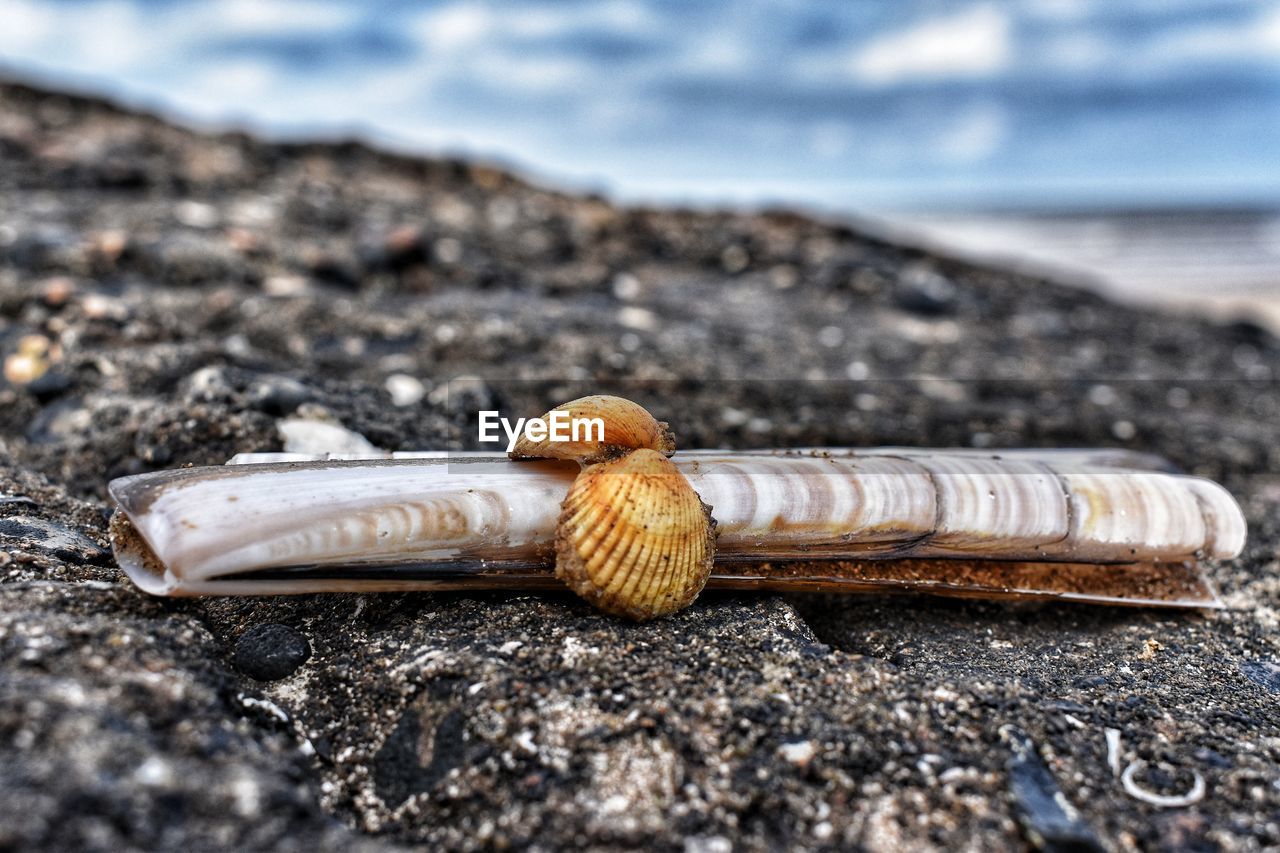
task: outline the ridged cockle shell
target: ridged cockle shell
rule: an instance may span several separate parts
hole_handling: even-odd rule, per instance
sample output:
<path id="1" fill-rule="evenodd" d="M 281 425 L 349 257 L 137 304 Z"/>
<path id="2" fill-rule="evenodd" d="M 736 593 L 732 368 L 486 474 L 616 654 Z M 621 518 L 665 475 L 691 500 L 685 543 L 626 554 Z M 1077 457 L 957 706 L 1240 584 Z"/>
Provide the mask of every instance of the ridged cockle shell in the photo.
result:
<path id="1" fill-rule="evenodd" d="M 582 597 L 604 611 L 644 621 L 685 608 L 697 597 L 709 577 L 714 552 L 715 528 L 709 509 L 673 463 L 655 450 L 641 449 L 615 460 L 591 466 L 579 474 L 562 506 L 556 538 L 556 575 Z"/>
<path id="2" fill-rule="evenodd" d="M 546 440 L 532 441 L 522 435 L 509 455 L 513 459 L 565 459 L 590 464 L 616 458 L 634 449 L 646 448 L 670 457 L 675 452 L 675 441 L 667 423 L 658 421 L 643 407 L 626 399 L 604 395 L 592 395 L 565 403 L 549 411 L 543 420 L 549 420 L 553 413 L 566 412 L 570 419 L 599 419 L 603 426 L 603 441 L 580 434 L 580 440 L 558 441 Z"/>

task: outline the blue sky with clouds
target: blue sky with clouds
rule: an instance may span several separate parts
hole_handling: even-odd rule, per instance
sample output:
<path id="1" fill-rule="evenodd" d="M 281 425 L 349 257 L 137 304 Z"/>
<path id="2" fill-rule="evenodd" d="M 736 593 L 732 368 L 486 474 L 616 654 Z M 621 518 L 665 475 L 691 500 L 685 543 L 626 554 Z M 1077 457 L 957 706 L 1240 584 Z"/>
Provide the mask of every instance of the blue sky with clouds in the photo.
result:
<path id="1" fill-rule="evenodd" d="M 128 100 L 204 121 L 242 123 L 279 133 L 356 131 L 402 148 L 476 154 L 517 166 L 539 177 L 634 199 L 789 201 L 845 210 L 982 206 L 1141 205 L 1196 203 L 1280 203 L 1280 3 L 1227 0 L 1043 0 L 1036 2 L 748 0 L 696 3 L 673 0 L 558 0 L 359 3 L 352 0 L 209 0 L 0 0 L 0 69 L 124 96 Z"/>

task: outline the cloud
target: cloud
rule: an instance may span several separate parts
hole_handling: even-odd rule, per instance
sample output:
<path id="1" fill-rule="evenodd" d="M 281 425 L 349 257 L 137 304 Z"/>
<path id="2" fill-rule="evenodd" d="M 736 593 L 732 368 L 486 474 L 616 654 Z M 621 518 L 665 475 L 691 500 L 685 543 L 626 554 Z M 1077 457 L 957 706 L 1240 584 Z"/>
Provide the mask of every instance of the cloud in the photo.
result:
<path id="1" fill-rule="evenodd" d="M 1268 14 L 1261 14 L 1246 20 L 1226 24 L 1193 26 L 1184 28 L 1154 42 L 1149 48 L 1148 55 L 1161 63 L 1206 62 L 1238 62 L 1248 59 L 1259 59 L 1280 62 L 1280 9 L 1274 9 Z"/>
<path id="2" fill-rule="evenodd" d="M 1054 32 L 1036 43 L 1034 48 L 1035 64 L 1048 71 L 1071 74 L 1096 71 L 1116 66 L 1117 54 L 1122 53 L 1114 44 L 1101 33 L 1082 27 L 1073 27 Z"/>
<path id="3" fill-rule="evenodd" d="M 820 160 L 837 160 L 848 155 L 853 148 L 855 137 L 852 131 L 844 122 L 825 121 L 819 123 L 810 130 L 809 147 L 811 153 Z"/>
<path id="4" fill-rule="evenodd" d="M 940 160 L 951 165 L 969 165 L 988 159 L 998 151 L 1008 135 L 1009 123 L 1007 112 L 994 104 L 985 104 L 970 111 L 940 135 L 935 149 Z"/>
<path id="5" fill-rule="evenodd" d="M 426 11 L 410 26 L 429 46 L 439 49 L 469 49 L 476 46 L 499 47 L 505 44 L 551 41 L 568 35 L 593 33 L 637 35 L 653 31 L 658 24 L 641 5 L 623 0 L 578 6 L 539 6 L 533 4 L 500 9 L 491 4 L 474 0 L 456 0 Z"/>
<path id="6" fill-rule="evenodd" d="M 1010 61 L 1012 52 L 1010 21 L 1006 14 L 992 6 L 980 5 L 949 17 L 931 19 L 907 29 L 880 36 L 860 50 L 852 59 L 850 70 L 856 79 L 869 85 L 889 85 L 906 81 L 988 77 L 1006 68 Z"/>
<path id="7" fill-rule="evenodd" d="M 444 50 L 465 48 L 482 43 L 497 25 L 495 17 L 487 8 L 478 4 L 454 4 L 426 13 L 417 30 L 423 41 L 435 48 Z"/>
<path id="8" fill-rule="evenodd" d="M 312 0 L 275 0 L 269 4 L 254 0 L 222 0 L 196 12 L 197 20 L 203 17 L 203 23 L 229 34 L 252 34 L 336 32 L 354 23 L 356 16 L 352 10 Z"/>
<path id="9" fill-rule="evenodd" d="M 721 180 L 748 195 L 792 181 L 799 195 L 829 194 L 832 178 L 873 193 L 929 196 L 942 185 L 990 190 L 1003 180 L 1020 192 L 1024 175 L 1129 177 L 1137 160 L 1150 171 L 1199 175 L 1216 163 L 1231 163 L 1243 180 L 1276 187 L 1271 152 L 1280 65 L 1280 3 L 1239 0 L 1024 0 L 881 0 L 875 3 L 804 4 L 791 0 L 689 4 L 658 0 L 446 0 L 363 4 L 355 0 L 208 0 L 0 0 L 0 68 L 117 92 L 151 106 L 213 121 L 232 120 L 290 133 L 356 128 L 408 148 L 445 148 L 508 157 L 565 178 L 589 175 L 652 197 L 659 185 L 685 192 L 697 181 Z"/>

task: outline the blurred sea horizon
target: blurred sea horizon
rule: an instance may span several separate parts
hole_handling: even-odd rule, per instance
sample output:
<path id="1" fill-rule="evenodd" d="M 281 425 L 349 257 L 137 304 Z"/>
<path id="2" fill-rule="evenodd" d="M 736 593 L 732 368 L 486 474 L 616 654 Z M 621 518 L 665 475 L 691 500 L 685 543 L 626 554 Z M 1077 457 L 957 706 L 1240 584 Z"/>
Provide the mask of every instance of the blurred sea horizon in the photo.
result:
<path id="1" fill-rule="evenodd" d="M 239 127 L 271 137 L 358 137 L 398 151 L 486 159 L 542 183 L 634 203 L 788 207 L 878 222 L 890 232 L 972 254 L 1061 271 L 1130 297 L 1224 307 L 1270 303 L 1280 274 L 1280 2 L 1181 0 L 808 4 L 779 0 L 686 4 L 662 0 L 376 3 L 347 0 L 212 0 L 0 0 L 0 75 L 100 95 L 203 127 Z"/>

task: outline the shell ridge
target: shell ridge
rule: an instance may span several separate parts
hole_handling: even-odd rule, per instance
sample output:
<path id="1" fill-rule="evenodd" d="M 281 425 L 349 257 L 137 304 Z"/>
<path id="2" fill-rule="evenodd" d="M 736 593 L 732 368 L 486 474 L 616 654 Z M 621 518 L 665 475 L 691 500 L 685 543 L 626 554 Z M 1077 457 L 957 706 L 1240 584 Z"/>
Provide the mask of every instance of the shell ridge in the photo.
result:
<path id="1" fill-rule="evenodd" d="M 627 598 L 631 596 L 640 580 L 649 573 L 651 562 L 656 552 L 652 539 L 644 535 L 652 526 L 649 512 L 644 511 L 638 519 L 642 523 L 639 530 L 631 520 L 626 520 L 628 537 L 626 541 L 626 550 L 618 554 L 608 580 L 600 579 L 606 591 L 614 596 Z M 650 497 L 656 491 L 642 474 L 633 491 L 640 491 Z M 648 500 L 640 505 L 646 511 L 652 505 Z M 638 502 L 637 497 L 628 493 L 629 499 Z M 656 534 L 660 540 L 666 535 Z M 623 572 L 623 567 L 629 567 L 629 571 Z"/>
<path id="2" fill-rule="evenodd" d="M 710 573 L 713 539 L 709 534 L 711 519 L 692 484 L 671 461 L 652 448 L 640 448 L 618 459 L 592 464 L 579 473 L 563 503 L 556 544 L 556 574 L 577 593 L 603 610 L 641 620 L 667 614 L 688 605 L 701 589 Z"/>
<path id="3" fill-rule="evenodd" d="M 1247 532 L 1242 513 L 1233 496 L 1223 487 L 1214 481 L 1196 477 L 1188 477 L 1185 483 L 1196 500 L 1205 524 L 1206 536 L 1204 551 L 1211 556 L 1221 559 L 1232 559 L 1241 553 Z"/>
<path id="4" fill-rule="evenodd" d="M 908 554 L 920 549 L 931 542 L 936 537 L 941 526 L 944 515 L 943 495 L 936 477 L 928 468 L 905 455 L 885 454 L 889 457 L 904 463 L 910 468 L 914 468 L 923 475 L 932 486 L 935 504 L 932 530 L 924 533 L 917 539 L 906 546 L 902 553 Z"/>

